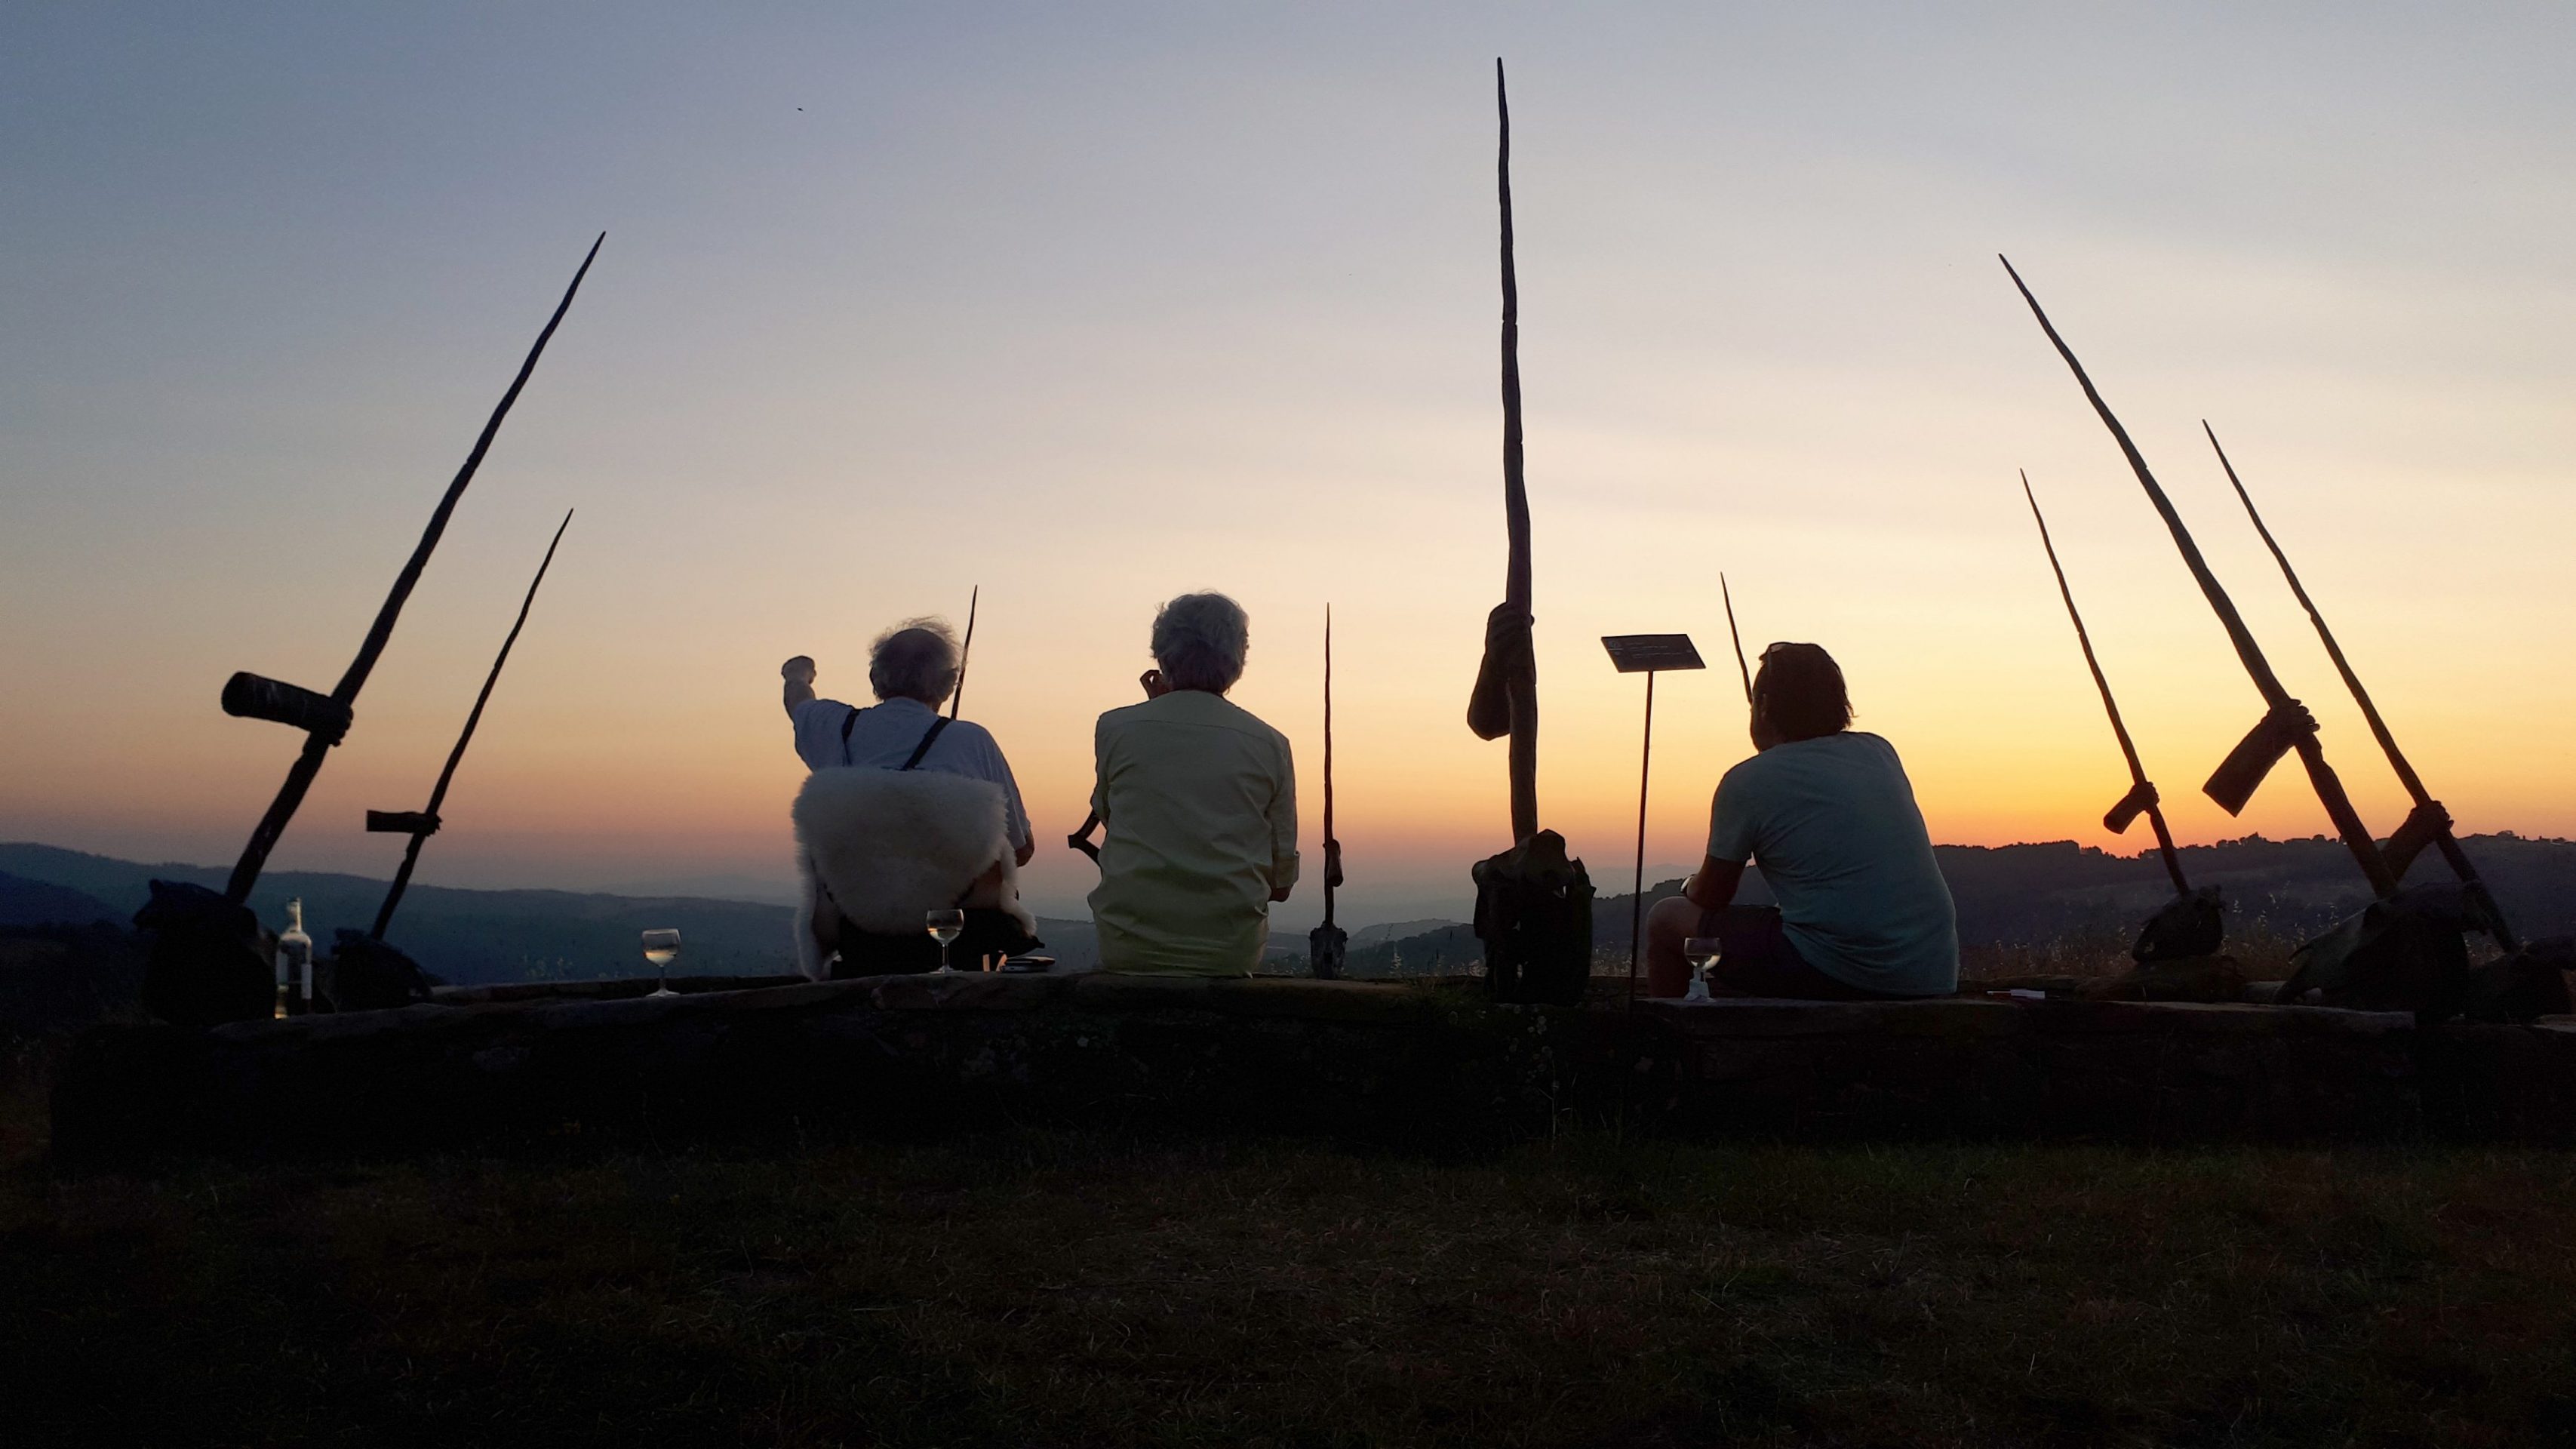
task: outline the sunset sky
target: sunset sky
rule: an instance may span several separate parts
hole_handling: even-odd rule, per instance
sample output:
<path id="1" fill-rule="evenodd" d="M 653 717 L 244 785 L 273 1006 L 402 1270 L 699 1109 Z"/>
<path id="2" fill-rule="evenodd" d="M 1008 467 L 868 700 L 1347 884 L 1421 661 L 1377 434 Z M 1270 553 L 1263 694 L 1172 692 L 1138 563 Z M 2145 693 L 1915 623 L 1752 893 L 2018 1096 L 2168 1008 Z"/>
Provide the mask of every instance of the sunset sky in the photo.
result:
<path id="1" fill-rule="evenodd" d="M 221 716 L 216 694 L 236 668 L 330 688 L 469 443 L 596 231 L 609 236 L 582 294 L 472 489 L 276 865 L 387 874 L 401 841 L 359 832 L 362 810 L 418 808 L 561 511 L 580 510 L 422 865 L 428 883 L 772 891 L 788 879 L 791 754 L 776 666 L 811 652 L 826 695 L 861 696 L 866 641 L 891 619 L 983 603 L 967 703 L 1013 760 L 1045 847 L 1028 886 L 1040 910 L 1073 909 L 1092 869 L 1057 843 L 1083 814 L 1093 717 L 1132 698 L 1154 604 L 1192 587 L 1232 592 L 1253 615 L 1251 667 L 1235 696 L 1296 743 L 1311 862 L 1320 833 L 1320 628 L 1332 603 L 1350 922 L 1467 911 L 1466 863 L 1507 844 L 1503 754 L 1462 725 L 1484 617 L 1502 589 L 1491 62 L 1510 64 L 1542 707 L 1542 812 L 1613 889 L 1631 868 L 1642 681 L 1611 672 L 1599 635 L 1688 630 L 1715 668 L 1660 685 L 1649 860 L 1695 863 L 1715 779 L 1749 751 L 1715 575 L 1726 569 L 1748 641 L 1816 640 L 1844 662 L 1862 726 L 1896 743 L 1938 841 L 2145 844 L 2099 827 L 2126 782 L 2014 480 L 2027 467 L 2140 747 L 2187 842 L 2328 828 L 2294 767 L 2231 820 L 2196 787 L 2262 708 L 2133 479 L 1993 258 L 2008 252 L 2131 429 L 2381 834 L 2404 803 L 2198 433 L 2211 420 L 2423 775 L 2468 830 L 2576 834 L 2576 260 L 2576 23 L 2563 6 L 1261 6 L 226 6 L 15 4 L 0 13 L 0 835 L 147 859 L 230 862 L 297 748 L 282 729 Z"/>

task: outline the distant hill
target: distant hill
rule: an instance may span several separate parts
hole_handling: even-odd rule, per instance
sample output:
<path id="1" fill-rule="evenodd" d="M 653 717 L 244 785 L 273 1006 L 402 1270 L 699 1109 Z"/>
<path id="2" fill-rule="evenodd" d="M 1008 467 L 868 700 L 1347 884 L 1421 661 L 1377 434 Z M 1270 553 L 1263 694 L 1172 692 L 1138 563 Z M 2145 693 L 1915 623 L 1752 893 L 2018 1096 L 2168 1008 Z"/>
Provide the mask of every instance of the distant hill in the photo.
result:
<path id="1" fill-rule="evenodd" d="M 693 974 L 767 974 L 791 969 L 791 910 L 775 904 L 684 896 L 630 896 L 545 890 L 493 891 L 414 886 L 407 895 L 392 936 L 430 970 L 455 984 L 642 974 L 638 937 L 643 929 L 670 926 L 684 933 L 683 968 Z M 2066 842 L 1993 847 L 1936 847 L 1957 908 L 1963 948 L 2017 947 L 2076 938 L 2125 939 L 2171 889 L 2154 857 L 2120 856 Z M 2192 881 L 2220 886 L 2230 903 L 2230 936 L 2309 937 L 2365 904 L 2367 891 L 2339 842 L 2322 836 L 2284 842 L 2250 838 L 2182 851 Z M 0 844 L 0 926 L 131 920 L 154 876 L 221 887 L 222 868 L 173 863 L 149 865 L 29 843 Z M 2526 938 L 2576 933 L 2576 842 L 2498 834 L 2463 842 Z M 1355 932 L 1348 961 L 1354 976 L 1456 972 L 1482 959 L 1481 945 L 1463 922 L 1417 921 Z M 366 927 L 386 889 L 383 882 L 355 875 L 287 871 L 264 875 L 250 902 L 265 922 L 282 923 L 288 897 L 304 899 L 308 929 L 323 944 L 336 926 Z M 1096 939 L 1089 920 L 1040 919 L 1048 950 L 1070 966 L 1096 963 Z M 1596 899 L 1595 946 L 1625 952 L 1633 897 L 1622 893 Z M 1273 936 L 1272 961 L 1301 965 L 1307 948 L 1301 932 Z M 2442 879 L 2445 870 L 2428 852 L 2410 880 Z M 1741 897 L 1749 903 L 1771 899 L 1754 870 Z M 1648 888 L 1647 903 L 1678 892 L 1678 879 Z M 1616 863 L 1595 861 L 1596 880 L 1623 876 Z"/>
<path id="2" fill-rule="evenodd" d="M 102 922 L 123 923 L 130 915 L 80 890 L 51 882 L 0 873 L 0 928 L 58 925 L 76 926 Z"/>
<path id="3" fill-rule="evenodd" d="M 487 891 L 415 885 L 409 889 L 389 936 L 431 972 L 456 985 L 552 978 L 572 979 L 644 973 L 638 938 L 644 929 L 674 927 L 683 933 L 682 969 L 692 974 L 767 974 L 793 970 L 792 909 L 773 904 L 680 896 L 636 897 L 548 890 Z M 180 863 L 143 864 L 31 843 L 0 843 L 0 877 L 61 892 L 60 900 L 84 899 L 105 915 L 80 917 L 128 922 L 148 898 L 149 879 L 186 881 L 221 889 L 227 869 Z M 367 928 L 381 902 L 386 882 L 349 874 L 276 870 L 262 875 L 249 904 L 272 927 L 284 922 L 288 898 L 303 899 L 307 929 L 326 950 L 335 927 Z M 1090 922 L 1042 920 L 1040 933 L 1058 959 L 1077 966 L 1096 959 Z"/>
<path id="4" fill-rule="evenodd" d="M 1996 847 L 1937 846 L 1935 853 L 1956 904 L 1962 948 L 2019 947 L 2078 937 L 2126 938 L 2171 892 L 2157 858 L 2118 856 L 2069 841 Z M 2368 903 L 2368 891 L 2344 846 L 2328 836 L 2286 841 L 2251 838 L 2182 850 L 2183 869 L 2195 885 L 2217 885 L 2228 899 L 2231 936 L 2265 933 L 2294 940 L 2309 938 Z M 2501 834 L 2466 838 L 2462 844 L 2524 938 L 2576 933 L 2576 842 Z M 1464 924 L 1442 924 L 1428 930 L 1351 948 L 1349 968 L 1357 976 L 1454 972 L 1482 959 L 1481 944 Z M 1597 949 L 1625 951 L 1630 940 L 1633 894 L 1597 896 L 1593 932 Z M 2410 883 L 2449 878 L 2441 862 L 2428 851 L 2409 876 Z M 1761 904 L 1772 898 L 1753 869 L 1738 899 Z M 1646 904 L 1680 892 L 1675 878 L 1647 888 Z M 1594 861 L 1596 887 L 1622 872 Z"/>

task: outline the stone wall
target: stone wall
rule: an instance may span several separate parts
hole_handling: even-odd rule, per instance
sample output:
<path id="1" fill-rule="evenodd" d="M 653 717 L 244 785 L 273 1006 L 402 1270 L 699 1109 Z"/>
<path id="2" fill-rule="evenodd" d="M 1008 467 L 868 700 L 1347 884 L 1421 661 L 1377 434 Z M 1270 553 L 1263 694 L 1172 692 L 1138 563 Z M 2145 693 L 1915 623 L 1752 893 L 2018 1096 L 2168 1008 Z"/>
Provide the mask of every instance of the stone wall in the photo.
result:
<path id="1" fill-rule="evenodd" d="M 995 1121 L 1074 1121 L 1310 1131 L 1443 1147 L 1505 1140 L 1567 1113 L 1671 1132 L 1776 1136 L 1945 1135 L 2177 1141 L 2442 1136 L 2557 1142 L 2576 1136 L 2576 1022 L 2418 1029 L 2410 1016 L 2307 1008 L 1951 998 L 1913 1003 L 1641 1002 L 1633 1010 L 1496 1007 L 1472 985 L 965 974 L 705 991 L 674 997 L 461 999 L 391 1011 L 241 1023 L 197 1034 L 160 1026 L 99 1027 L 76 1043 L 54 1094 L 55 1151 L 68 1160 L 133 1149 L 397 1148 L 599 1131 L 742 1133 L 908 1132 Z"/>

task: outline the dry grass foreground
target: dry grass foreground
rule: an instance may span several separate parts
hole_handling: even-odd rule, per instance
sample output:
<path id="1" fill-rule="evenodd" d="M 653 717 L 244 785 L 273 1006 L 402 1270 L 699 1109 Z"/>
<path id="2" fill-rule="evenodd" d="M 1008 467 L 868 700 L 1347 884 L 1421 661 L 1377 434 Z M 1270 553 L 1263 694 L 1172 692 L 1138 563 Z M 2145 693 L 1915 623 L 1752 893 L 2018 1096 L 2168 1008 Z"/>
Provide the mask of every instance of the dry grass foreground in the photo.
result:
<path id="1" fill-rule="evenodd" d="M 1002 1131 L 944 1142 L 769 1148 L 589 1146 L 400 1162 L 175 1165 L 154 1176 L 52 1177 L 22 1100 L 0 1166 L 0 1413 L 15 1444 L 963 1444 L 2520 1443 L 2576 1436 L 2575 1156 L 2525 1151 L 1692 1146 L 1580 1134 L 1469 1162 L 1369 1154 L 1316 1143 Z"/>

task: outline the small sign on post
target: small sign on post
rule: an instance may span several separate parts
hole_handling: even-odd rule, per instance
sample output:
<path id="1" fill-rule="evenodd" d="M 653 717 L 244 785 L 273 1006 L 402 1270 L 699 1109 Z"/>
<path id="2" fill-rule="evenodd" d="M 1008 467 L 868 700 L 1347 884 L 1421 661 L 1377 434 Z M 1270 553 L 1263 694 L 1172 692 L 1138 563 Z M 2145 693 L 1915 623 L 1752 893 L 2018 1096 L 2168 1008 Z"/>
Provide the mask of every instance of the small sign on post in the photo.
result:
<path id="1" fill-rule="evenodd" d="M 1632 1003 L 1642 927 L 1643 892 L 1642 887 L 1651 760 L 1651 737 L 1655 674 L 1666 671 L 1703 669 L 1704 662 L 1687 634 L 1641 634 L 1603 637 L 1602 642 L 1618 673 L 1646 673 L 1645 716 L 1641 765 L 1640 808 L 1632 908 L 1632 933 L 1628 975 L 1628 996 Z"/>

